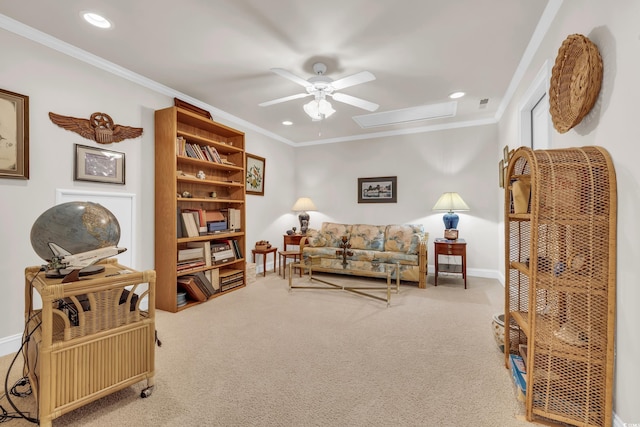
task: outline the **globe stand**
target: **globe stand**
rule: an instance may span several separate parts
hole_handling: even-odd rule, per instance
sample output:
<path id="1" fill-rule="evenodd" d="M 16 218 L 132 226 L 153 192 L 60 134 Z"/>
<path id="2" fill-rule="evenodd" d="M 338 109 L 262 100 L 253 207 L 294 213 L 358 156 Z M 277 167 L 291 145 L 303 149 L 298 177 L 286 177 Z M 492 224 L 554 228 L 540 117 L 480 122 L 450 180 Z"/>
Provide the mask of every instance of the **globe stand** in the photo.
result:
<path id="1" fill-rule="evenodd" d="M 84 276 L 97 274 L 101 273 L 105 271 L 105 267 L 101 265 L 91 265 L 78 270 L 77 269 L 63 268 L 48 270 L 45 274 L 46 278 L 55 279 L 60 278 L 64 278 L 75 271 L 78 271 L 78 275 L 81 277 Z"/>

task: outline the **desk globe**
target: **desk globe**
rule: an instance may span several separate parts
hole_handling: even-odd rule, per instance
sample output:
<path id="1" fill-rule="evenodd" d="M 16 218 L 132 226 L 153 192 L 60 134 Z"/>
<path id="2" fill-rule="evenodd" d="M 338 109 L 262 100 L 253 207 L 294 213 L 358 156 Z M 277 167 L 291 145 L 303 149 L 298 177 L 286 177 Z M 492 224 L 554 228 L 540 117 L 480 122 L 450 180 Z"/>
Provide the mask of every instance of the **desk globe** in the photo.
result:
<path id="1" fill-rule="evenodd" d="M 111 246 L 117 246 L 120 239 L 120 226 L 114 214 L 101 205 L 93 202 L 67 202 L 50 208 L 38 217 L 32 227 L 30 235 L 31 244 L 36 253 L 43 259 L 50 262 L 54 255 L 48 243 L 54 243 L 69 252 L 74 254 Z"/>

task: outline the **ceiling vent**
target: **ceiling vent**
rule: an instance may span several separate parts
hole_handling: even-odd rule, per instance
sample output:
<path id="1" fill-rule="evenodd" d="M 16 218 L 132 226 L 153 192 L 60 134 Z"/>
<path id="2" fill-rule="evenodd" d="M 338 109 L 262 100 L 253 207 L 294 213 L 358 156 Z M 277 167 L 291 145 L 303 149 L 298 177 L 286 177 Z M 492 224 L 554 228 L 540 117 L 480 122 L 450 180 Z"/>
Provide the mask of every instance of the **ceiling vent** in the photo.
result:
<path id="1" fill-rule="evenodd" d="M 488 104 L 489 100 L 488 98 L 483 98 L 485 99 L 481 99 L 479 103 L 479 108 L 481 109 L 486 108 L 487 104 Z"/>
<path id="2" fill-rule="evenodd" d="M 383 112 L 354 116 L 353 120 L 363 128 L 369 128 L 390 125 L 401 124 L 424 120 L 451 117 L 455 117 L 457 106 L 457 101 L 452 101 L 444 103 L 427 105 Z"/>

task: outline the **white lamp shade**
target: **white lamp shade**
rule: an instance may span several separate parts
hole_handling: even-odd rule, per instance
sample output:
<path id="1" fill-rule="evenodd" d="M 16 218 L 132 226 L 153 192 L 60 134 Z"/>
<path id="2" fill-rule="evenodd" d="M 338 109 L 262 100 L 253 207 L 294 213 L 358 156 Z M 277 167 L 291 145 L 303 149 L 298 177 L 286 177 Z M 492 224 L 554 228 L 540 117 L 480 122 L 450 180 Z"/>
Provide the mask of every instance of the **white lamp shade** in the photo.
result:
<path id="1" fill-rule="evenodd" d="M 324 98 L 317 100 L 313 100 L 303 106 L 304 111 L 308 115 L 314 120 L 321 120 L 328 117 L 332 115 L 335 111 L 330 103 L 325 99 Z"/>
<path id="2" fill-rule="evenodd" d="M 315 205 L 311 199 L 306 197 L 300 197 L 295 203 L 292 208 L 293 211 L 316 211 L 317 209 Z"/>
<path id="3" fill-rule="evenodd" d="M 466 211 L 470 210 L 469 206 L 463 200 L 458 193 L 454 192 L 447 192 L 442 194 L 434 206 L 432 210 L 437 211 L 445 211 L 449 212 L 458 211 Z"/>

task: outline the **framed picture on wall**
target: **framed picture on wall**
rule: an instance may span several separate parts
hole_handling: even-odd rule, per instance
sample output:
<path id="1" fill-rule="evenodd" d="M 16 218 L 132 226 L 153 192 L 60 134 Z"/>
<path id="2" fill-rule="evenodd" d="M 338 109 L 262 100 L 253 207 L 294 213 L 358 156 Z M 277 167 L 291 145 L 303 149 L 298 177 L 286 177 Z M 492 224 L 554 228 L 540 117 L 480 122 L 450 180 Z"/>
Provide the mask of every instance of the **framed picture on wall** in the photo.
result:
<path id="1" fill-rule="evenodd" d="M 358 178 L 358 203 L 397 203 L 397 177 Z"/>
<path id="2" fill-rule="evenodd" d="M 246 169 L 245 192 L 246 194 L 250 194 L 264 196 L 265 172 L 266 160 L 262 157 L 247 153 L 246 154 Z"/>
<path id="3" fill-rule="evenodd" d="M 0 177 L 5 178 L 29 179 L 29 97 L 0 89 Z"/>
<path id="4" fill-rule="evenodd" d="M 75 165 L 74 180 L 79 181 L 87 181 L 120 184 L 125 184 L 125 154 L 123 153 L 87 146 L 75 144 L 76 149 L 75 154 Z"/>

